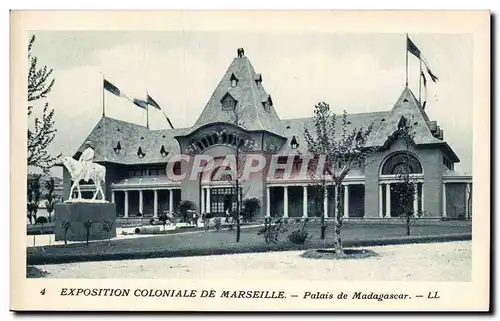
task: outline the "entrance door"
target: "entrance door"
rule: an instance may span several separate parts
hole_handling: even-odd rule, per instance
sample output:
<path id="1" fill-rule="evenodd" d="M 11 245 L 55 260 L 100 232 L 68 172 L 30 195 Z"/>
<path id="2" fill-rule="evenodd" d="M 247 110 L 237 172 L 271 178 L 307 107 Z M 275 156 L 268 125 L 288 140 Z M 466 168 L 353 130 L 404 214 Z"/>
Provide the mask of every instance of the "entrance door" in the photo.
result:
<path id="1" fill-rule="evenodd" d="M 236 195 L 234 187 L 228 187 L 226 188 L 211 188 L 210 191 L 211 194 L 210 197 L 211 204 L 210 205 L 211 213 L 216 216 L 221 216 L 221 217 L 225 216 L 226 211 L 228 208 L 230 212 L 236 210 Z"/>

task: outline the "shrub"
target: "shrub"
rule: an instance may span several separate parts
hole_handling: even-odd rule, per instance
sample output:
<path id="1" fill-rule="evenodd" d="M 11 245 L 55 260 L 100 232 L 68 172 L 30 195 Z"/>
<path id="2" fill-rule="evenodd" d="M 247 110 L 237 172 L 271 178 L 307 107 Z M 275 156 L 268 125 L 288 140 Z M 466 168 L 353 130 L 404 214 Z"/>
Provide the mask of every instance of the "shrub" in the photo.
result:
<path id="1" fill-rule="evenodd" d="M 280 233 L 283 233 L 287 231 L 287 228 L 283 225 L 283 221 L 282 219 L 278 219 L 274 222 L 273 223 L 272 218 L 266 218 L 264 224 L 264 226 L 259 230 L 257 234 L 259 235 L 263 235 L 266 244 L 273 243 L 278 243 Z"/>
<path id="2" fill-rule="evenodd" d="M 220 231 L 222 225 L 222 221 L 220 217 L 218 217 L 214 219 L 214 226 L 216 230 L 216 231 Z"/>
<path id="3" fill-rule="evenodd" d="M 250 221 L 260 209 L 261 205 L 259 199 L 255 198 L 250 198 L 248 199 L 244 199 L 243 202 L 243 210 L 241 214 L 242 214 L 244 220 L 246 221 Z"/>
<path id="4" fill-rule="evenodd" d="M 46 217 L 42 216 L 38 217 L 37 216 L 35 223 L 36 224 L 43 224 L 41 225 L 48 223 L 48 221 Z"/>
<path id="5" fill-rule="evenodd" d="M 307 239 L 309 235 L 308 232 L 300 229 L 297 229 L 290 234 L 288 235 L 288 239 L 291 243 L 296 244 L 304 244 Z"/>
<path id="6" fill-rule="evenodd" d="M 44 224 L 48 223 L 48 221 L 46 217 L 40 216 L 42 217 L 37 217 L 35 221 L 35 224 L 40 224 L 41 226 L 41 232 L 42 236 L 44 234 L 43 227 Z"/>
<path id="7" fill-rule="evenodd" d="M 305 218 L 303 223 L 301 224 L 302 226 L 299 225 L 297 229 L 290 234 L 288 236 L 288 240 L 294 244 L 304 244 L 307 239 L 308 238 L 309 234 L 306 230 L 307 223 L 309 222 L 309 218 Z"/>
<path id="8" fill-rule="evenodd" d="M 138 212 L 136 215 L 136 217 L 142 217 L 143 216 L 142 213 Z"/>

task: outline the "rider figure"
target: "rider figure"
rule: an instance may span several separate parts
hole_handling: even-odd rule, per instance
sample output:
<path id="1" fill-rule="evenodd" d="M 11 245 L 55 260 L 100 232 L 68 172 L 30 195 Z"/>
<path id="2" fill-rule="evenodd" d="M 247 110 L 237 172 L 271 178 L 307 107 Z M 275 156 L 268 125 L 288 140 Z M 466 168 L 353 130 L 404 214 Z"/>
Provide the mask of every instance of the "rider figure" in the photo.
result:
<path id="1" fill-rule="evenodd" d="M 84 173 L 84 179 L 87 183 L 90 179 L 92 168 L 91 164 L 92 165 L 94 157 L 94 151 L 92 147 L 92 142 L 88 140 L 85 144 L 85 149 L 82 153 L 79 159 L 79 160 L 82 164 Z"/>

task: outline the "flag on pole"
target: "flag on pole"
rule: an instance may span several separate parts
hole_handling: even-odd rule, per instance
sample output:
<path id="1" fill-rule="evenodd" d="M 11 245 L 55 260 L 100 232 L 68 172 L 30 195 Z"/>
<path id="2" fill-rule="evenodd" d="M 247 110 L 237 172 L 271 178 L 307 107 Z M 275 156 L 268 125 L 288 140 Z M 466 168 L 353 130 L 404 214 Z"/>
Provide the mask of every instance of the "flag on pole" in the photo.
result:
<path id="1" fill-rule="evenodd" d="M 109 92 L 119 97 L 123 97 L 129 99 L 129 97 L 122 92 L 119 88 L 110 82 L 108 80 L 104 79 L 104 85 L 103 83 L 104 89 L 105 89 Z"/>
<path id="2" fill-rule="evenodd" d="M 425 99 L 422 105 L 422 108 L 425 109 L 427 100 L 427 80 L 423 71 L 421 71 L 421 75 L 424 89 L 424 95 Z"/>
<path id="3" fill-rule="evenodd" d="M 163 114 L 169 124 L 172 129 L 174 129 L 174 127 L 171 122 L 170 120 L 165 113 L 165 112 L 162 111 Z"/>
<path id="4" fill-rule="evenodd" d="M 147 105 L 148 105 L 146 101 L 139 99 L 133 99 L 133 103 L 137 106 L 144 109 L 147 109 Z"/>
<path id="5" fill-rule="evenodd" d="M 414 44 L 412 40 L 407 36 L 407 48 L 408 52 L 409 52 L 421 60 L 424 64 L 427 72 L 431 78 L 432 81 L 435 82 L 440 79 L 432 72 L 428 63 L 418 47 Z"/>
<path id="6" fill-rule="evenodd" d="M 148 94 L 147 97 L 147 104 L 152 106 L 160 110 L 161 110 L 161 108 L 157 102 Z"/>

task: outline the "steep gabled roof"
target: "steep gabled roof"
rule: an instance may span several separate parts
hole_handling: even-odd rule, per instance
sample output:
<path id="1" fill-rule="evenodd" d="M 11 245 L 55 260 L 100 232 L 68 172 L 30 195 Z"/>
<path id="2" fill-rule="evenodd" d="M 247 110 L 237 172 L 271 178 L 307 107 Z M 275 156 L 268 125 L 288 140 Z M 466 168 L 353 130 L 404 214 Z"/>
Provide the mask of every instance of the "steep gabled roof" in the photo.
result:
<path id="1" fill-rule="evenodd" d="M 415 134 L 413 139 L 416 144 L 442 144 L 443 141 L 435 137 L 432 133 L 429 127 L 429 118 L 412 92 L 409 88 L 405 88 L 399 98 L 382 125 L 375 131 L 373 136 L 369 141 L 368 145 L 373 146 L 383 146 L 398 129 L 398 125 L 402 117 L 404 117 L 409 121 L 413 128 Z"/>
<path id="2" fill-rule="evenodd" d="M 150 130 L 143 126 L 122 121 L 107 117 L 103 117 L 84 141 L 91 140 L 95 154 L 95 162 L 110 162 L 124 164 L 137 164 L 160 163 L 167 162 L 171 156 L 180 152 L 179 146 L 174 136 L 181 134 L 186 130 L 184 129 Z M 84 151 L 84 142 L 75 153 Z M 139 157 L 138 152 L 139 146 L 145 157 Z M 163 150 L 167 152 L 167 156 L 161 156 L 162 146 Z M 117 153 L 118 142 L 120 148 Z"/>
<path id="3" fill-rule="evenodd" d="M 297 153 L 307 153 L 307 145 L 304 138 L 304 129 L 307 128 L 313 136 L 315 133 L 314 119 L 312 118 L 285 119 L 281 121 L 281 125 L 284 136 L 288 139 L 279 152 L 280 155 L 287 155 Z M 384 122 L 389 113 L 390 112 L 384 111 L 382 112 L 376 112 L 352 114 L 347 114 L 347 131 L 349 132 L 355 129 L 367 129 L 370 124 L 373 124 L 372 133 L 377 131 Z M 336 119 L 336 128 L 342 128 L 342 118 L 339 114 Z M 291 141 L 294 136 L 299 145 L 296 149 L 292 149 L 291 145 Z M 336 130 L 336 139 L 340 139 L 343 130 Z"/>
<path id="4" fill-rule="evenodd" d="M 244 56 L 234 58 L 195 124 L 191 129 L 191 132 L 207 124 L 218 122 L 223 122 L 234 123 L 235 119 L 235 114 L 230 111 L 223 111 L 221 101 L 228 93 L 237 101 L 236 110 L 239 119 L 239 123 L 247 130 L 263 130 L 271 132 L 275 134 L 282 135 L 281 131 L 280 120 L 275 110 L 269 97 L 262 84 L 262 76 L 256 73 L 248 58 Z M 235 78 L 238 80 L 236 86 L 232 87 L 230 81 Z M 271 106 L 264 107 L 263 102 L 271 102 Z"/>

